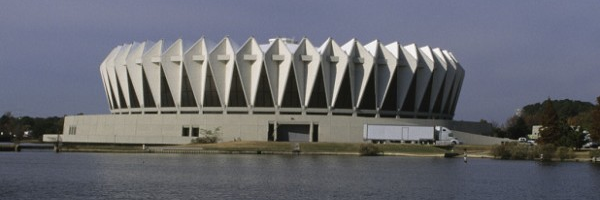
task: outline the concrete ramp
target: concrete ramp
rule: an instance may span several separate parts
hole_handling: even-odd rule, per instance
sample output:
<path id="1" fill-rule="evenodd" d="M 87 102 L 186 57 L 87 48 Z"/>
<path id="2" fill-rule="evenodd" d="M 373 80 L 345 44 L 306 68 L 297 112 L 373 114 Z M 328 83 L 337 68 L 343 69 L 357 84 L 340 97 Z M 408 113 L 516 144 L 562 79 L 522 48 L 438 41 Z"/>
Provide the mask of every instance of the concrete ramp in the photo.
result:
<path id="1" fill-rule="evenodd" d="M 514 141 L 516 141 L 506 138 L 501 138 L 486 136 L 475 134 L 453 130 L 454 137 L 458 138 L 463 144 L 472 145 L 488 145 L 501 144 L 501 142 Z"/>
<path id="2" fill-rule="evenodd" d="M 277 133 L 277 141 L 302 142 L 309 142 L 310 140 L 310 125 L 300 124 L 283 124 L 278 126 Z"/>
<path id="3" fill-rule="evenodd" d="M 59 135 L 57 134 L 44 134 L 43 137 L 43 142 L 57 142 L 59 139 Z"/>

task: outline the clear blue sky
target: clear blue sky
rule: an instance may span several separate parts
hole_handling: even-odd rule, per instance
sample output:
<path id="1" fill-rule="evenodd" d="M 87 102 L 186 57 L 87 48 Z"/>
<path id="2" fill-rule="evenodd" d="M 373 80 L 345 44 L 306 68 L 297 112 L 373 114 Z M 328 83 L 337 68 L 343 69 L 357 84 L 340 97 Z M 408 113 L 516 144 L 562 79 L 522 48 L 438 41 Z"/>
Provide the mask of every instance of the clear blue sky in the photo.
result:
<path id="1" fill-rule="evenodd" d="M 262 41 L 278 36 L 301 38 L 305 36 L 318 46 L 330 36 L 341 44 L 355 37 L 365 44 L 377 38 L 385 43 L 397 41 L 404 45 L 414 43 L 420 46 L 428 45 L 452 51 L 467 71 L 455 118 L 457 120 L 473 120 L 485 119 L 502 123 L 520 107 L 547 99 L 569 99 L 593 102 L 600 92 L 600 1 L 525 1 L 521 0 L 507 1 L 425 1 L 403 2 L 395 0 L 385 1 L 330 1 L 316 0 L 282 1 L 145 1 L 39 1 L 5 0 L 0 2 L 0 112 L 12 111 L 15 116 L 61 116 L 67 114 L 107 114 L 108 107 L 100 79 L 99 64 L 114 46 L 135 41 L 166 39 L 171 42 L 179 38 L 192 42 L 203 36 L 216 42 L 227 35 L 241 44 L 251 35 Z"/>

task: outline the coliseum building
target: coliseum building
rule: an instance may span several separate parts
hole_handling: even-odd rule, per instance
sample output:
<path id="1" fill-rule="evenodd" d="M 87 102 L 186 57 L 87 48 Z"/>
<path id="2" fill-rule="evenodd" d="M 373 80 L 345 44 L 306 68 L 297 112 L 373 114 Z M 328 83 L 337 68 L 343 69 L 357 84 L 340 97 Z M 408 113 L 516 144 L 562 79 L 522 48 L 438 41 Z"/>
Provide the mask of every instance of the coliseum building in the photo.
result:
<path id="1" fill-rule="evenodd" d="M 90 115 L 66 116 L 62 142 L 150 144 L 182 144 L 202 135 L 202 130 L 221 129 L 223 141 L 241 140 L 260 141 L 361 142 L 364 124 L 442 125 L 458 131 L 471 132 L 481 132 L 487 128 L 478 123 L 452 121 L 465 72 L 452 53 L 438 48 L 420 47 L 414 44 L 402 45 L 397 42 L 386 44 L 376 40 L 364 45 L 353 39 L 341 45 L 329 37 L 321 46 L 315 46 L 309 39 L 304 38 L 298 42 L 287 38 L 270 39 L 268 43 L 260 43 L 251 37 L 240 46 L 225 36 L 217 45 L 203 37 L 188 46 L 181 38 L 170 45 L 163 41 L 126 44 L 115 47 L 100 65 L 100 72 L 111 115 Z"/>

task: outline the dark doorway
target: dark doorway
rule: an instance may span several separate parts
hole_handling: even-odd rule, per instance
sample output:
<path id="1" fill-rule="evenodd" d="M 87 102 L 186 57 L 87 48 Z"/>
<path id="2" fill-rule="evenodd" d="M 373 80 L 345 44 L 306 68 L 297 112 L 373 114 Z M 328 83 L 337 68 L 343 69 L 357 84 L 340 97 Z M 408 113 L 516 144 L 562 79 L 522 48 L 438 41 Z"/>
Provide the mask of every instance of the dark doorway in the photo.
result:
<path id="1" fill-rule="evenodd" d="M 277 135 L 276 140 L 279 141 L 300 142 L 310 142 L 310 125 L 306 124 L 281 124 L 283 125 L 278 125 L 277 130 Z"/>
<path id="2" fill-rule="evenodd" d="M 273 123 L 269 123 L 268 128 L 268 136 L 267 141 L 274 141 L 274 125 Z"/>
<path id="3" fill-rule="evenodd" d="M 313 124 L 312 142 L 317 142 L 319 141 L 318 139 L 319 133 L 318 130 L 319 130 L 318 126 L 319 128 L 318 124 Z"/>

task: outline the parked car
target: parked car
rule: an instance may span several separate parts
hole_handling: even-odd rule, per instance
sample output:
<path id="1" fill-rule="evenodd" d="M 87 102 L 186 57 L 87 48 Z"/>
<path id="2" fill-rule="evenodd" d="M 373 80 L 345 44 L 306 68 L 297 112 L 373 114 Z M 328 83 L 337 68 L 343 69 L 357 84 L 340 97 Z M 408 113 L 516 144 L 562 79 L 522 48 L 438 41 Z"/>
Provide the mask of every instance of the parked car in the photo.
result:
<path id="1" fill-rule="evenodd" d="M 594 142 L 589 142 L 585 144 L 581 147 L 584 148 L 598 148 L 599 144 Z"/>

